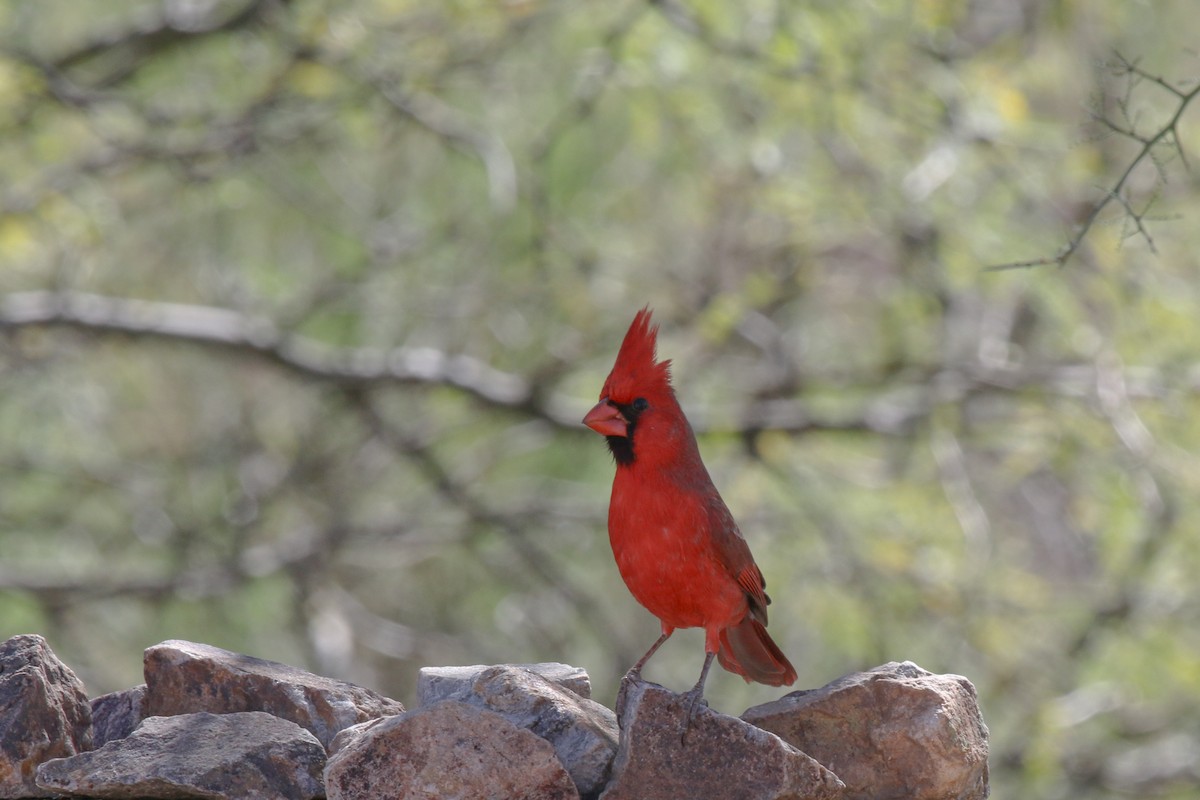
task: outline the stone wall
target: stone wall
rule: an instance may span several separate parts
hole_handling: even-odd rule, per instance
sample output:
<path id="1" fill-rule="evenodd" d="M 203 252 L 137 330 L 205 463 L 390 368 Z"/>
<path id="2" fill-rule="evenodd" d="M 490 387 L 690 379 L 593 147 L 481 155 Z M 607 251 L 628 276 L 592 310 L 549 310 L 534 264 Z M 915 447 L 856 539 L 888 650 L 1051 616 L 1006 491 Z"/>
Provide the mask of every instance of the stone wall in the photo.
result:
<path id="1" fill-rule="evenodd" d="M 203 644 L 170 640 L 145 650 L 145 684 L 89 700 L 82 683 L 38 635 L 21 635 L 0 643 L 0 798 L 73 796 L 99 798 L 493 798 L 643 800 L 690 798 L 806 798 L 970 800 L 987 797 L 987 733 L 972 684 L 961 676 L 932 674 L 907 661 L 845 676 L 817 690 L 793 692 L 735 718 L 701 706 L 686 728 L 683 697 L 647 681 L 624 684 L 617 703 L 620 715 L 590 698 L 590 679 L 582 669 L 561 664 L 431 667 L 421 670 L 413 709 L 362 687 Z"/>

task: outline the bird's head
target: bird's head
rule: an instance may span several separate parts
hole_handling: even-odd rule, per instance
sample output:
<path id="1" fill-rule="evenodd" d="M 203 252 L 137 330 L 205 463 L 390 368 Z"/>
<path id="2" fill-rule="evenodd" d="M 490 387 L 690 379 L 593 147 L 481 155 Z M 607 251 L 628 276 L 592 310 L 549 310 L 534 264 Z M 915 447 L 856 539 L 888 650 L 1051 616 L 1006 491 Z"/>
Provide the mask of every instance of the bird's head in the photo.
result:
<path id="1" fill-rule="evenodd" d="M 670 360 L 656 361 L 657 326 L 651 326 L 651 312 L 647 306 L 637 313 L 623 341 L 613 368 L 605 382 L 598 402 L 583 419 L 584 424 L 607 438 L 608 444 L 618 464 L 628 465 L 633 462 L 635 443 L 641 439 L 637 435 L 640 430 L 661 429 L 681 417 L 670 380 Z"/>

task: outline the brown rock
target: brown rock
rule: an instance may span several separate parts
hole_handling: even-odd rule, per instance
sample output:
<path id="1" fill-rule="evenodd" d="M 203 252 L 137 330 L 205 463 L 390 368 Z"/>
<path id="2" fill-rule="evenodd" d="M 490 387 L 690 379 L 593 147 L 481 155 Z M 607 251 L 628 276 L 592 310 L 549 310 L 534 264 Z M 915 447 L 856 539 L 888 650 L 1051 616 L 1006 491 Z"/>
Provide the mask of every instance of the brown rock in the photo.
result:
<path id="1" fill-rule="evenodd" d="M 596 798 L 604 788 L 617 747 L 619 734 L 615 715 L 610 709 L 570 691 L 525 667 L 501 665 L 482 670 L 470 684 L 464 684 L 452 698 L 499 714 L 518 727 L 530 730 L 550 743 L 571 776 L 582 798 Z"/>
<path id="2" fill-rule="evenodd" d="M 419 670 L 417 688 L 417 707 L 428 706 L 445 699 L 457 699 L 470 692 L 479 675 L 493 667 L 486 665 L 425 667 Z M 584 669 L 556 662 L 543 662 L 530 664 L 505 665 L 510 667 L 524 670 L 537 674 L 548 681 L 587 699 L 591 698 L 590 678 Z"/>
<path id="3" fill-rule="evenodd" d="M 988 732 L 981 717 L 974 686 L 962 676 L 932 674 L 909 662 L 892 662 L 867 672 L 850 674 L 817 690 L 792 693 L 776 701 L 749 709 L 742 719 L 775 734 L 806 752 L 837 773 L 846 784 L 848 800 L 887 800 L 894 797 L 915 800 L 977 800 L 988 796 Z"/>
<path id="4" fill-rule="evenodd" d="M 260 711 L 222 715 L 204 713 L 148 718 L 127 738 L 114 740 L 95 751 L 47 762 L 38 769 L 38 785 L 49 791 L 96 798 L 155 798 L 165 800 L 180 798 L 254 798 L 258 800 L 308 800 L 325 796 L 321 779 L 326 751 L 311 733 L 294 724 Z"/>
<path id="5" fill-rule="evenodd" d="M 18 635 L 0 643 L 0 798 L 44 797 L 46 793 L 35 785 L 35 771 L 39 764 L 50 759 L 69 756 L 92 747 L 91 711 L 83 685 L 70 669 L 56 657 L 43 637 L 36 635 Z"/>
<path id="6" fill-rule="evenodd" d="M 449 700 L 408 713 L 359 725 L 342 732 L 335 741 L 324 776 L 329 800 L 432 800 L 578 800 L 574 783 L 547 741 L 506 721 L 497 714 Z"/>
<path id="7" fill-rule="evenodd" d="M 804 753 L 771 734 L 735 718 L 720 714 L 702 705 L 697 707 L 684 744 L 681 740 L 687 700 L 653 683 L 625 683 L 620 747 L 613 768 L 613 779 L 600 800 L 667 800 L 713 798 L 736 800 L 820 800 L 841 798 L 844 787 L 838 777 Z"/>
<path id="8" fill-rule="evenodd" d="M 224 713 L 262 711 L 293 722 L 310 731 L 327 747 L 341 729 L 375 718 L 404 712 L 402 704 L 360 686 L 316 675 L 287 665 L 240 654 L 208 645 L 172 639 L 147 649 L 144 655 L 144 666 L 147 688 L 145 716 L 165 716 L 198 712 Z"/>
<path id="9" fill-rule="evenodd" d="M 112 740 L 123 738 L 131 734 L 144 719 L 143 710 L 146 686 L 143 684 L 136 687 L 107 694 L 96 698 L 91 701 L 93 728 L 93 746 L 99 747 Z"/>

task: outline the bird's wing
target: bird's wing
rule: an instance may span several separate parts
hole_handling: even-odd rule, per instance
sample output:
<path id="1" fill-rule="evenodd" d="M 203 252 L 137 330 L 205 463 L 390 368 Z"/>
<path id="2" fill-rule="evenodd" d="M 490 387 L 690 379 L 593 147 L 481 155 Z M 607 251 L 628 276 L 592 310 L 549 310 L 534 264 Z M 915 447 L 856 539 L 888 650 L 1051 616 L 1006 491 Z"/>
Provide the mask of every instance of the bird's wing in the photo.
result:
<path id="1" fill-rule="evenodd" d="M 751 553 L 749 548 L 730 512 L 719 495 L 715 495 L 708 504 L 709 527 L 718 558 L 746 594 L 750 603 L 752 616 L 763 624 L 767 624 L 767 605 L 771 602 L 765 591 L 765 580 Z"/>

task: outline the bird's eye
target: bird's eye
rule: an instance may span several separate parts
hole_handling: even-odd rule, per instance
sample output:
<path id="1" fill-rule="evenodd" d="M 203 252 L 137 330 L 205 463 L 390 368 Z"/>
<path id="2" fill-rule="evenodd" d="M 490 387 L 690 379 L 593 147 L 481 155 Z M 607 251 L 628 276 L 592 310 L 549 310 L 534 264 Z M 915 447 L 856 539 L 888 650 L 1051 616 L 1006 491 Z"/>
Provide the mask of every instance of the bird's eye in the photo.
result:
<path id="1" fill-rule="evenodd" d="M 646 410 L 649 405 L 648 401 L 642 397 L 638 397 L 633 401 L 632 406 L 634 410 L 640 412 Z"/>

